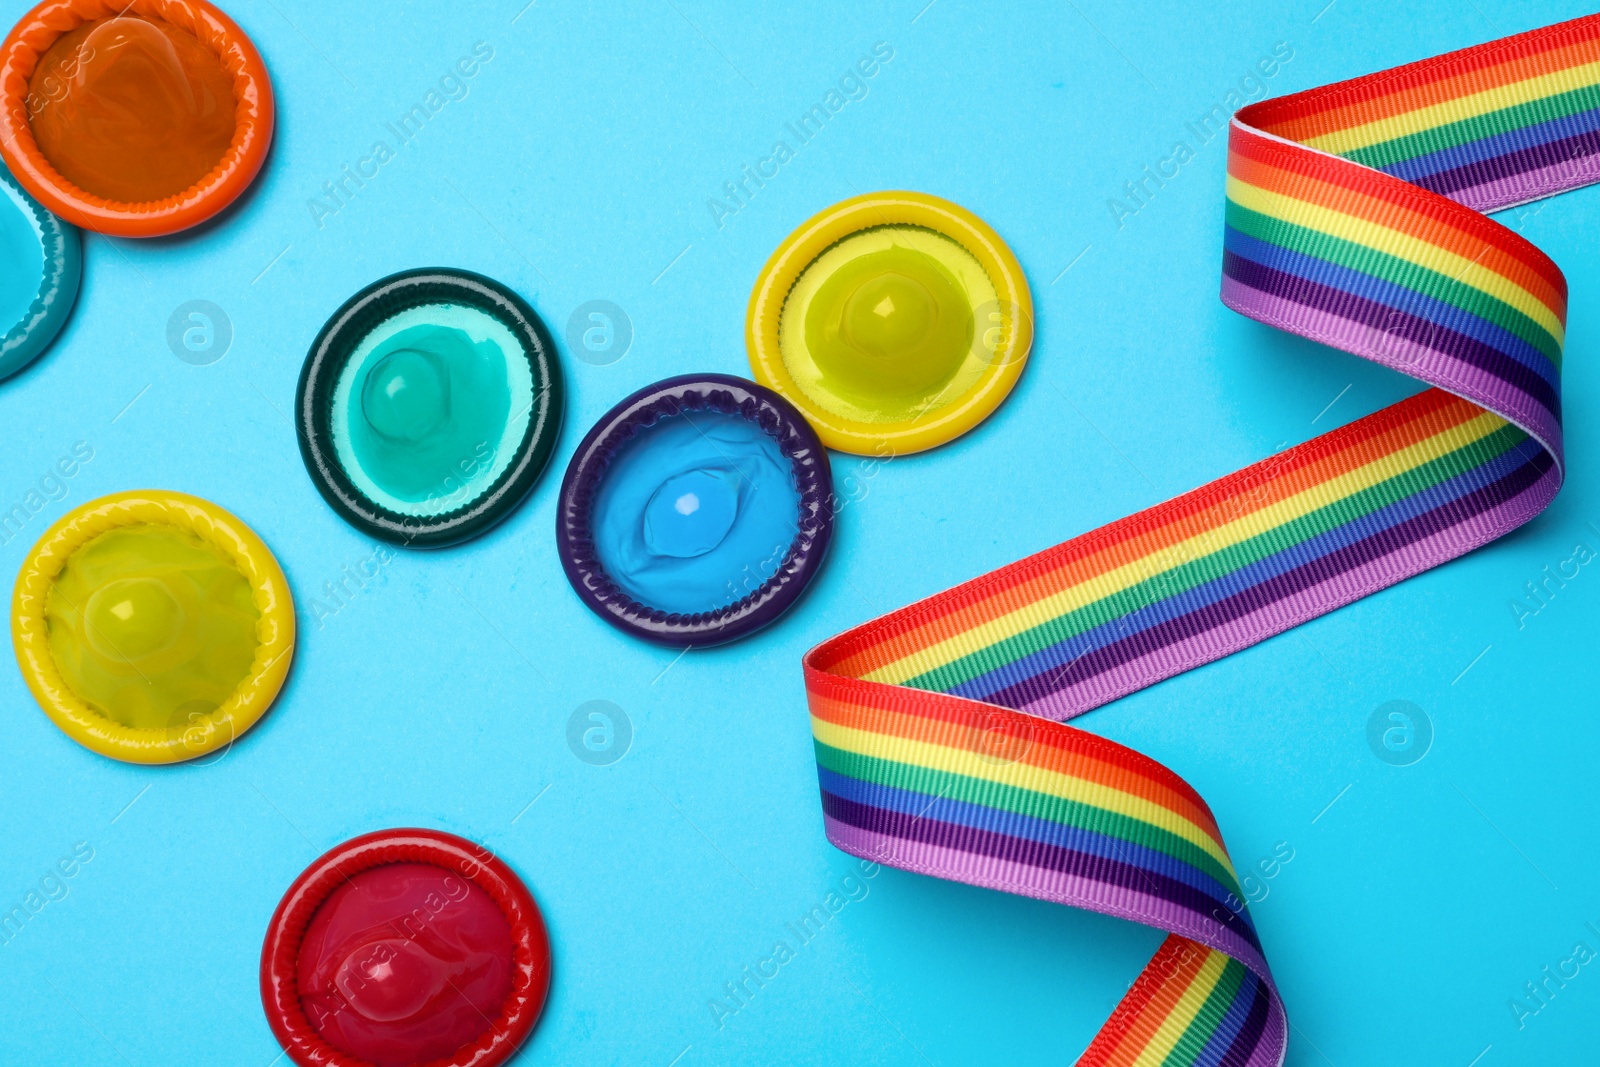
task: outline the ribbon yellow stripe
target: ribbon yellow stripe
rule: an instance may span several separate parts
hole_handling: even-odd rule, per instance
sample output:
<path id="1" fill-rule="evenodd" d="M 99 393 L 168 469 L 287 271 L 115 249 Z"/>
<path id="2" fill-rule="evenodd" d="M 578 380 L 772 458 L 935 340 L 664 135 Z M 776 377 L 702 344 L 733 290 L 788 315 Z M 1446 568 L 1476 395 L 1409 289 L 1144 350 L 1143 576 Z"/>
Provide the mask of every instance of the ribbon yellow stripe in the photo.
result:
<path id="1" fill-rule="evenodd" d="M 1423 231 L 1445 248 L 1466 248 L 1475 256 L 1482 255 L 1481 238 L 1466 230 L 1453 227 L 1445 228 L 1435 219 L 1420 211 L 1398 205 L 1371 193 L 1350 189 L 1322 179 L 1294 173 L 1274 163 L 1250 160 L 1248 172 L 1256 177 L 1240 179 L 1260 189 L 1272 188 L 1283 183 L 1292 183 L 1304 201 L 1339 203 L 1348 210 L 1344 213 L 1367 218 L 1380 217 L 1396 223 L 1407 222 L 1411 232 Z M 1507 269 L 1496 272 L 1520 285 L 1547 307 L 1563 307 L 1566 301 L 1565 294 L 1520 261 L 1502 251 L 1498 261 Z M 1397 224 L 1394 229 L 1406 232 Z"/>
<path id="2" fill-rule="evenodd" d="M 1204 1003 L 1220 980 L 1229 958 L 1225 953 L 1212 950 L 1174 1007 L 1130 1067 L 1161 1067 L 1194 1020 Z"/>
<path id="3" fill-rule="evenodd" d="M 1420 132 L 1600 83 L 1600 60 L 1419 108 L 1405 113 L 1309 138 L 1293 138 L 1312 147 L 1335 154 L 1342 154 Z"/>
<path id="4" fill-rule="evenodd" d="M 970 751 L 855 729 L 812 716 L 814 737 L 829 747 L 857 754 L 973 778 L 1083 804 L 1159 827 L 1203 850 L 1232 875 L 1231 861 L 1216 841 L 1189 820 L 1152 801 L 1111 787 L 1024 762 L 1005 764 L 983 759 Z"/>
<path id="5" fill-rule="evenodd" d="M 1466 284 L 1506 303 L 1538 323 L 1560 346 L 1564 340 L 1564 327 L 1554 312 L 1531 292 L 1490 268 L 1433 244 L 1367 220 L 1249 184 L 1229 174 L 1226 184 L 1227 198 L 1253 211 L 1380 251 Z"/>
<path id="6" fill-rule="evenodd" d="M 973 650 L 985 648 L 1143 582 L 1159 573 L 1247 540 L 1371 486 L 1421 466 L 1484 437 L 1507 425 L 1503 418 L 1485 411 L 1477 417 L 1232 521 L 1050 595 L 949 638 L 926 646 L 861 676 L 867 680 L 896 685 L 961 658 Z M 1152 567 L 1150 558 L 1157 557 L 1161 562 Z"/>

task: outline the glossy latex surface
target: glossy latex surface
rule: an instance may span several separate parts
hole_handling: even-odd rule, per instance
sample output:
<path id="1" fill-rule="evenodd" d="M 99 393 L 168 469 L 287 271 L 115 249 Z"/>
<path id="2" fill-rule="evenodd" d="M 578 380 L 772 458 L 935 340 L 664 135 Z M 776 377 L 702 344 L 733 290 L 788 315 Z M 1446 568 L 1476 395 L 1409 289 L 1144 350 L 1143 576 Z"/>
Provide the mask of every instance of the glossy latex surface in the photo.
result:
<path id="1" fill-rule="evenodd" d="M 669 612 L 691 614 L 711 611 L 735 602 L 760 587 L 775 574 L 797 532 L 799 497 L 790 463 L 772 436 L 747 418 L 715 411 L 696 411 L 665 418 L 641 430 L 619 452 L 604 475 L 596 496 L 592 521 L 596 550 L 611 579 L 638 602 Z"/>
<path id="2" fill-rule="evenodd" d="M 0 165 L 0 379 L 15 373 L 47 349 L 65 324 L 77 297 L 81 273 L 81 239 L 76 229 L 44 209 L 4 168 Z"/>
<path id="3" fill-rule="evenodd" d="M 10 186 L 0 187 L 0 337 L 26 316 L 34 300 L 38 297 L 45 268 L 44 249 L 34 217 Z"/>
<path id="4" fill-rule="evenodd" d="M 184 731 L 225 702 L 249 673 L 258 647 L 256 627 L 259 616 L 247 578 L 215 549 L 193 534 L 167 525 L 141 524 L 111 529 L 74 551 L 49 590 L 46 613 L 51 653 L 68 688 L 92 709 L 125 727 Z"/>
<path id="5" fill-rule="evenodd" d="M 493 315 L 465 305 L 431 304 L 407 309 L 381 322 L 358 343 L 342 370 L 333 398 L 332 435 L 338 458 L 354 485 L 376 503 L 403 515 L 432 516 L 464 506 L 489 487 L 512 459 L 528 425 L 533 398 L 532 374 L 515 335 Z"/>
<path id="6" fill-rule="evenodd" d="M 311 1024 L 328 1043 L 351 1055 L 384 1067 L 425 1062 L 449 1056 L 478 1038 L 500 1014 L 513 983 L 513 935 L 503 912 L 484 890 L 447 869 L 428 863 L 396 862 L 361 871 L 327 897 L 312 917 L 300 947 L 298 978 L 302 1005 Z"/>
<path id="7" fill-rule="evenodd" d="M 191 33 L 151 16 L 125 16 L 92 20 L 63 35 L 44 52 L 29 82 L 28 115 L 40 152 L 61 175 L 86 192 L 117 202 L 138 203 L 173 197 L 199 182 L 220 162 L 233 140 L 236 123 L 232 81 L 218 57 Z"/>
<path id="8" fill-rule="evenodd" d="M 830 411 L 862 422 L 889 423 L 913 419 L 966 392 L 984 371 L 983 351 L 975 343 L 975 311 L 995 301 L 995 289 L 976 260 L 951 238 L 915 226 L 882 226 L 854 233 L 820 255 L 799 276 L 789 294 L 778 329 L 782 358 L 791 377 L 813 402 Z"/>

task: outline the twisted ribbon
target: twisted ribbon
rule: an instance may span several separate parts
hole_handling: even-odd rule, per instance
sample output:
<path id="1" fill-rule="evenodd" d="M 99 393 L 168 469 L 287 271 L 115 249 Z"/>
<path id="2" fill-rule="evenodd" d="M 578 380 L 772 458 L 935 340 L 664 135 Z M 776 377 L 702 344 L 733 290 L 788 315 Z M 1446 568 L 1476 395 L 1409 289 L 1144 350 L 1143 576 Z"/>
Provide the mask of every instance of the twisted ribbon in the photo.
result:
<path id="1" fill-rule="evenodd" d="M 1214 816 L 1189 784 L 1148 757 L 1060 721 L 1245 647 L 1474 549 L 1528 521 L 1551 501 L 1563 478 L 1559 383 L 1567 284 L 1555 264 L 1517 234 L 1481 215 L 1600 179 L 1600 16 L 1593 16 L 1243 109 L 1230 126 L 1222 300 L 1245 315 L 1386 365 L 1437 387 L 1231 475 L 835 637 L 804 658 L 827 836 L 844 851 L 890 865 L 1132 919 L 1170 934 L 1078 1063 L 1080 1067 L 1211 1067 L 1283 1063 L 1288 1022 Z"/>

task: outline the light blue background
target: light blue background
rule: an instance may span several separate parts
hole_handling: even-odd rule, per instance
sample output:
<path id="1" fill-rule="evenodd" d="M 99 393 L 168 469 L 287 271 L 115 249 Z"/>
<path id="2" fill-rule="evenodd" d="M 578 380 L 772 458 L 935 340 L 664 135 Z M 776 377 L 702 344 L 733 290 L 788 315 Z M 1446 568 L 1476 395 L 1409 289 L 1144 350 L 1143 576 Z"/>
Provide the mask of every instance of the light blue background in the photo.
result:
<path id="1" fill-rule="evenodd" d="M 1072 1063 L 1158 943 L 1157 932 L 1087 913 L 887 870 L 720 1029 L 707 1006 L 855 865 L 824 842 L 798 661 L 809 646 L 852 625 L 1212 479 L 1414 391 L 1400 376 L 1245 320 L 1218 303 L 1224 145 L 1215 139 L 1120 230 L 1105 205 L 1282 40 L 1295 57 L 1265 84 L 1277 96 L 1585 13 L 1580 2 L 1317 0 L 1226 5 L 1062 0 L 999 9 L 970 0 L 754 5 L 672 0 L 589 6 L 569 0 L 377 4 L 237 0 L 226 5 L 266 55 L 281 116 L 267 170 L 241 205 L 195 235 L 143 242 L 88 237 L 80 306 L 54 350 L 0 389 L 1 504 L 9 508 L 77 440 L 95 456 L 0 555 L 7 576 L 52 519 L 98 494 L 153 485 L 207 496 L 247 520 L 276 552 L 296 592 L 301 632 L 291 681 L 266 720 L 212 765 L 144 768 L 113 763 L 71 743 L 39 713 L 14 668 L 0 670 L 0 902 L 7 911 L 78 841 L 95 856 L 0 953 L 0 1062 L 269 1067 L 277 1054 L 256 991 L 260 938 L 281 892 L 309 860 L 353 834 L 403 824 L 439 827 L 488 843 L 520 872 L 542 903 L 556 947 L 554 993 L 521 1063 L 607 1065 Z M 1600 548 L 1598 189 L 1502 215 L 1562 265 L 1573 292 L 1565 386 L 1571 478 L 1546 515 L 1500 542 L 1325 618 L 1078 720 L 1173 767 L 1210 802 L 1241 869 L 1286 842 L 1295 852 L 1254 910 L 1294 1026 L 1289 1063 L 1482 1065 L 1591 1061 L 1600 1031 L 1600 965 L 1589 965 L 1520 1030 L 1507 1001 L 1600 925 L 1595 647 L 1600 570 L 1586 568 L 1520 630 L 1508 602 L 1581 541 Z M 842 513 L 830 564 L 797 610 L 755 639 L 682 657 L 620 637 L 579 605 L 553 556 L 554 495 L 573 445 L 625 393 L 670 373 L 744 370 L 742 319 L 755 274 L 778 241 L 810 213 L 859 191 L 925 189 L 975 209 L 1010 242 L 1033 284 L 1038 326 L 1031 363 L 1010 400 L 984 427 L 946 448 L 867 471 L 835 455 L 836 479 L 860 478 L 864 496 Z M 302 357 L 325 316 L 361 285 L 397 269 L 438 263 L 483 271 L 521 290 L 561 337 L 570 310 L 594 298 L 626 307 L 637 335 L 625 359 L 601 368 L 564 355 L 571 406 L 554 464 L 526 506 L 490 536 L 444 553 L 403 553 L 330 618 L 311 603 L 373 547 L 326 508 L 303 471 L 288 418 Z M 707 204 L 878 41 L 895 57 L 745 208 L 716 225 Z M 338 214 L 314 221 L 307 201 L 358 159 L 479 40 L 495 56 Z M 632 751 L 609 768 L 580 763 L 564 741 L 568 715 L 593 699 L 613 700 L 632 717 Z M 232 320 L 232 350 L 211 367 L 181 363 L 164 340 L 168 315 L 191 298 L 215 301 Z M 1367 716 L 1392 698 L 1425 708 L 1437 735 L 1426 759 L 1395 769 L 1367 749 Z"/>

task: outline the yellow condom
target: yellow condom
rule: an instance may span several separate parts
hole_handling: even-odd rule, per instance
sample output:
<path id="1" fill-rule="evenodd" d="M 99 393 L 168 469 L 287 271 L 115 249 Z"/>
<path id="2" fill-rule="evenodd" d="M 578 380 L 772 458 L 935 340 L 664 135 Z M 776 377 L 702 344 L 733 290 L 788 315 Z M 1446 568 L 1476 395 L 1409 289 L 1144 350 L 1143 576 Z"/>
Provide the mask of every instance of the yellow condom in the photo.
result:
<path id="1" fill-rule="evenodd" d="M 997 407 L 1018 379 L 1032 341 L 1032 301 L 1019 265 L 1005 243 L 981 220 L 961 207 L 927 194 L 892 192 L 855 197 L 819 213 L 792 233 L 770 257 L 753 290 L 747 320 L 747 343 L 754 377 L 796 403 L 829 447 L 860 454 L 893 455 L 929 449 L 971 429 Z"/>
<path id="2" fill-rule="evenodd" d="M 132 762 L 163 763 L 193 758 L 227 744 L 255 722 L 275 698 L 287 673 L 295 635 L 292 602 L 285 578 L 267 547 L 236 517 L 208 502 L 176 492 L 142 491 L 105 496 L 62 517 L 36 544 L 19 573 L 13 601 L 13 640 L 21 670 L 39 704 L 64 732 L 95 752 Z"/>

